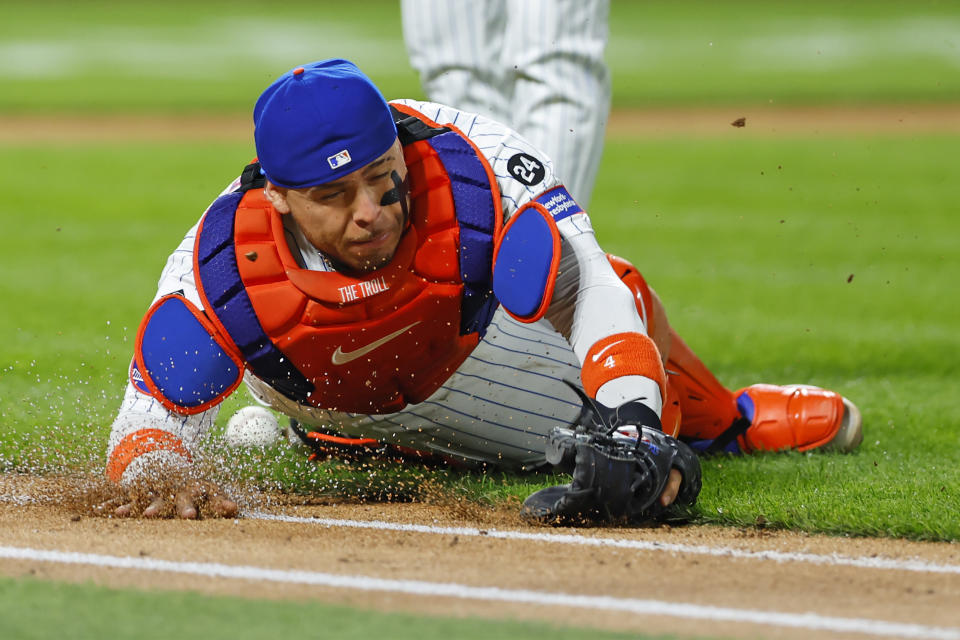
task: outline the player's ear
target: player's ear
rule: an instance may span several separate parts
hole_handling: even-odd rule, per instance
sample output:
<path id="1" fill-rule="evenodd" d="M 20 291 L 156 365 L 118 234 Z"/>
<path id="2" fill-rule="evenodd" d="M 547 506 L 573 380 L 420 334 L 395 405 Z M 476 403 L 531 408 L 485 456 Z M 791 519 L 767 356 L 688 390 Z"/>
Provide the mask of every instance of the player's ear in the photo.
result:
<path id="1" fill-rule="evenodd" d="M 291 210 L 287 198 L 288 189 L 274 185 L 274 184 L 268 181 L 265 184 L 264 193 L 267 199 L 280 214 L 288 214 Z"/>

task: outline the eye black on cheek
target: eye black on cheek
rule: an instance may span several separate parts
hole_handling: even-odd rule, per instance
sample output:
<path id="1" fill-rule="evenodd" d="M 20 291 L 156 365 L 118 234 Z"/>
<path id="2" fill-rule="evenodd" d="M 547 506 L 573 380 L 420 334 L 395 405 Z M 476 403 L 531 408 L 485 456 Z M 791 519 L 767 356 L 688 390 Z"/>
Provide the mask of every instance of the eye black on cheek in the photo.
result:
<path id="1" fill-rule="evenodd" d="M 390 177 L 394 185 L 394 187 L 383 194 L 380 203 L 381 206 L 389 206 L 401 202 L 405 203 L 407 194 L 409 189 L 409 184 L 407 179 L 402 180 L 396 170 L 391 172 Z"/>

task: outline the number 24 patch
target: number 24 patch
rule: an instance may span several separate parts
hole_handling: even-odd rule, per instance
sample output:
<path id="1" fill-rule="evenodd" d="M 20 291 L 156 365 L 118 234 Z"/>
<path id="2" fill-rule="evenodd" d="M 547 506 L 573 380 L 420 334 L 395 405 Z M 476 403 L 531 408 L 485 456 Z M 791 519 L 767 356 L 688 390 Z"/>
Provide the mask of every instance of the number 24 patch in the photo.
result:
<path id="1" fill-rule="evenodd" d="M 542 163 L 532 156 L 525 153 L 517 153 L 508 160 L 508 170 L 511 176 L 518 181 L 528 186 L 533 186 L 543 181 L 545 174 L 545 169 Z"/>

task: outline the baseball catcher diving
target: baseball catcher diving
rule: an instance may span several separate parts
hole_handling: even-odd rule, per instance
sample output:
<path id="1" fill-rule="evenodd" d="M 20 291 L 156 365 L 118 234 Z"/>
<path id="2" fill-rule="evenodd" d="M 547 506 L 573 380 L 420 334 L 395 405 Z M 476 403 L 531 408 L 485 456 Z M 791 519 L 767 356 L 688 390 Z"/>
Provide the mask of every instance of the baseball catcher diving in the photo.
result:
<path id="1" fill-rule="evenodd" d="M 853 403 L 834 392 L 806 385 L 781 386 L 758 384 L 733 392 L 718 381 L 669 325 L 663 306 L 635 266 L 600 249 L 587 214 L 571 197 L 546 156 L 505 125 L 445 105 L 411 100 L 388 101 L 352 62 L 335 59 L 306 64 L 282 74 L 258 98 L 253 113 L 256 157 L 211 204 L 167 260 L 155 297 L 139 326 L 125 397 L 109 436 L 107 477 L 126 487 L 153 474 L 189 478 L 194 450 L 211 429 L 221 402 L 243 382 L 258 401 L 290 417 L 295 430 L 318 451 L 377 445 L 411 457 L 512 469 L 552 465 L 571 474 L 571 483 L 536 492 L 523 505 L 526 516 L 545 521 L 585 518 L 637 521 L 659 517 L 669 505 L 693 505 L 700 490 L 699 454 L 791 449 L 853 450 L 861 441 L 861 416 Z M 116 508 L 116 515 L 196 517 L 203 504 L 219 515 L 234 516 L 238 506 L 215 486 L 186 478 L 173 492 L 158 493 L 144 508 L 133 500 Z"/>

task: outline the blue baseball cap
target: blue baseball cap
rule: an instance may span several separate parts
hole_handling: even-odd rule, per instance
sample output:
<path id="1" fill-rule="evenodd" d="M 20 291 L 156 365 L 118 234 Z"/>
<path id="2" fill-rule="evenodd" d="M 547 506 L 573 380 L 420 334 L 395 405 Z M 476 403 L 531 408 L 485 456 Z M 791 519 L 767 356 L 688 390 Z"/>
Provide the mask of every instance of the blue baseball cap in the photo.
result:
<path id="1" fill-rule="evenodd" d="M 258 160 L 267 179 L 276 185 L 289 188 L 304 188 L 336 180 L 368 164 L 387 151 L 397 138 L 397 130 L 390 110 L 380 91 L 353 63 L 342 59 L 329 59 L 308 64 L 288 71 L 272 83 L 258 98 L 254 111 L 254 136 Z"/>

